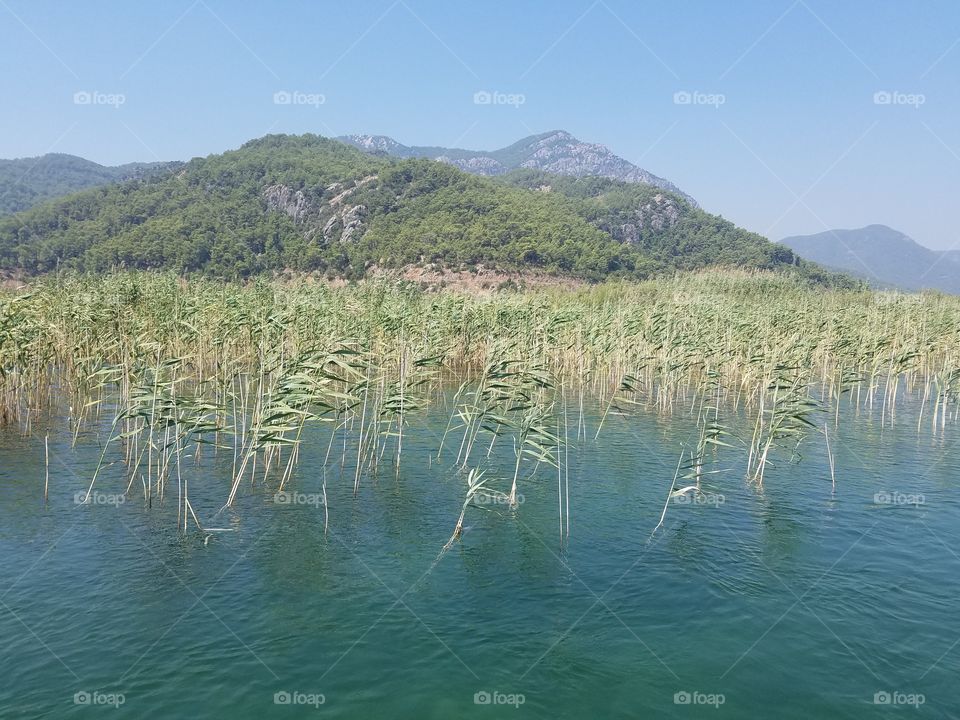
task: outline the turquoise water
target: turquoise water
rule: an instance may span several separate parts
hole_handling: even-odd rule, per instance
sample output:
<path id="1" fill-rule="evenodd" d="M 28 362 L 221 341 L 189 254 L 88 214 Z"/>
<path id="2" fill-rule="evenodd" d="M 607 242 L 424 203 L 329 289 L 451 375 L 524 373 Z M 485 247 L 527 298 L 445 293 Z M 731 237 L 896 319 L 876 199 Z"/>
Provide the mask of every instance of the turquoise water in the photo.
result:
<path id="1" fill-rule="evenodd" d="M 44 437 L 5 432 L 0 444 L 0 717 L 461 718 L 773 718 L 953 717 L 960 714 L 960 618 L 956 599 L 960 566 L 957 432 L 935 435 L 902 416 L 891 430 L 866 417 L 843 422 L 834 441 L 838 487 L 832 492 L 823 439 L 811 438 L 800 463 L 777 462 L 761 491 L 744 480 L 744 453 L 725 451 L 705 485 L 707 503 L 671 503 L 662 529 L 653 535 L 689 421 L 651 416 L 609 419 L 598 441 L 583 440 L 570 448 L 570 539 L 559 538 L 556 476 L 545 470 L 520 485 L 525 500 L 516 511 L 494 505 L 469 510 L 463 540 L 441 555 L 462 503 L 465 479 L 445 461 L 430 460 L 446 418 L 415 421 L 407 431 L 402 470 L 364 479 L 354 498 L 352 469 L 328 471 L 329 531 L 320 504 L 278 504 L 271 488 L 244 486 L 235 507 L 213 518 L 228 494 L 230 458 L 211 458 L 184 469 L 191 479 L 191 500 L 206 525 L 229 530 L 206 535 L 175 530 L 175 502 L 148 508 L 134 495 L 121 504 L 76 505 L 73 496 L 89 482 L 100 451 L 94 436 L 83 436 L 75 449 L 55 427 L 51 439 L 50 499 L 42 504 Z M 326 441 L 319 435 L 307 441 L 291 489 L 306 494 L 319 492 Z M 123 489 L 122 468 L 114 465 L 97 485 L 104 494 Z M 510 455 L 494 451 L 490 472 L 511 473 Z"/>

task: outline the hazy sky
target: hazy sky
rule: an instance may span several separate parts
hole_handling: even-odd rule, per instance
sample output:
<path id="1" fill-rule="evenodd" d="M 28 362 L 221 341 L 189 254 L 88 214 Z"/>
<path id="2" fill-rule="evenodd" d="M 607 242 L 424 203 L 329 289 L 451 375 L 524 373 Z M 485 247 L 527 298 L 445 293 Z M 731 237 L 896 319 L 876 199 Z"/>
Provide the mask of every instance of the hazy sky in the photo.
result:
<path id="1" fill-rule="evenodd" d="M 960 181 L 960 5 L 956 0 L 778 0 L 471 2 L 412 0 L 240 3 L 221 0 L 168 0 L 162 3 L 0 0 L 0 158 L 68 151 L 109 165 L 134 160 L 181 159 L 227 150 L 268 132 L 336 134 L 363 132 L 389 135 L 404 143 L 492 149 L 542 130 L 566 129 L 584 141 L 599 142 L 648 170 L 671 180 L 711 211 L 772 238 L 876 223 L 891 225 L 932 248 L 960 247 L 955 211 Z M 501 93 L 489 104 L 474 103 L 475 92 Z"/>

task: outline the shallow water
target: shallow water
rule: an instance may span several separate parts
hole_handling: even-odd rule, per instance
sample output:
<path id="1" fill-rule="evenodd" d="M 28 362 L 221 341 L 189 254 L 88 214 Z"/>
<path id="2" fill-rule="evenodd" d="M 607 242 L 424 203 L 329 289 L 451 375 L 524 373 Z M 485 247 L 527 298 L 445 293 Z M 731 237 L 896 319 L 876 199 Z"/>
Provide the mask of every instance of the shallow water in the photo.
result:
<path id="1" fill-rule="evenodd" d="M 902 416 L 891 430 L 866 417 L 842 423 L 834 442 L 838 486 L 833 493 L 822 440 L 812 437 L 799 464 L 780 457 L 761 491 L 744 481 L 744 454 L 724 451 L 705 486 L 710 502 L 670 504 L 663 529 L 653 535 L 674 470 L 681 440 L 690 439 L 690 421 L 649 416 L 609 418 L 598 441 L 585 440 L 570 447 L 570 540 L 559 540 L 556 475 L 546 470 L 521 485 L 524 501 L 515 512 L 501 506 L 470 508 L 462 541 L 441 556 L 462 502 L 465 478 L 444 461 L 431 460 L 447 417 L 413 422 L 406 435 L 402 468 L 364 479 L 354 499 L 352 470 L 328 472 L 329 531 L 320 504 L 278 504 L 271 489 L 245 485 L 235 507 L 213 518 L 229 491 L 229 458 L 209 458 L 189 469 L 191 499 L 203 522 L 226 532 L 182 534 L 175 529 L 175 501 L 147 509 L 135 495 L 122 504 L 77 505 L 73 495 L 88 484 L 100 450 L 92 434 L 71 449 L 68 436 L 51 435 L 50 499 L 43 506 L 43 437 L 0 436 L 0 716 L 49 718 L 314 717 L 468 718 L 545 717 L 862 718 L 895 712 L 874 702 L 889 699 L 912 717 L 952 717 L 960 712 L 960 628 L 955 579 L 960 571 L 957 433 L 936 436 Z M 326 441 L 318 435 L 306 442 L 291 490 L 306 494 L 319 492 Z M 122 468 L 114 465 L 97 485 L 105 495 L 123 489 Z M 511 474 L 510 453 L 494 451 L 491 473 Z"/>

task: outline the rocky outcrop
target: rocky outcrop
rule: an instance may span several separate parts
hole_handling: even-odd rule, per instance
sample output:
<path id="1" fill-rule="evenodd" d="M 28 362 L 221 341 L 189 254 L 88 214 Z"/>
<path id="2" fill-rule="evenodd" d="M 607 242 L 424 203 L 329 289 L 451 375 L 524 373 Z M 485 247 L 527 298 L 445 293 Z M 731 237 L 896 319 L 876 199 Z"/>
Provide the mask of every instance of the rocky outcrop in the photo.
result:
<path id="1" fill-rule="evenodd" d="M 440 155 L 436 160 L 452 165 L 466 172 L 479 175 L 494 176 L 504 174 L 508 172 L 508 168 L 492 158 L 480 156 L 460 159 L 456 159 L 446 156 Z"/>
<path id="2" fill-rule="evenodd" d="M 533 169 L 556 174 L 578 177 L 596 176 L 611 178 L 625 182 L 648 184 L 682 195 L 681 191 L 673 184 L 617 156 L 603 145 L 581 142 L 567 132 L 559 131 L 541 138 L 530 144 L 528 159 L 520 163 L 520 167 Z"/>
<path id="3" fill-rule="evenodd" d="M 680 209 L 675 201 L 668 196 L 658 193 L 647 203 L 636 209 L 634 221 L 620 225 L 617 232 L 607 228 L 602 228 L 625 243 L 632 244 L 640 242 L 644 230 L 657 231 L 662 231 L 671 227 L 680 220 Z"/>
<path id="4" fill-rule="evenodd" d="M 648 184 L 681 196 L 696 208 L 697 202 L 672 183 L 645 170 L 616 155 L 603 145 L 582 142 L 566 131 L 554 131 L 525 138 L 507 147 L 492 151 L 476 151 L 438 147 L 405 146 L 386 136 L 357 135 L 343 136 L 338 139 L 368 152 L 383 153 L 402 158 L 425 157 L 451 164 L 467 172 L 480 175 L 500 175 L 518 168 L 526 168 L 575 177 L 598 176 L 630 183 Z"/>
<path id="5" fill-rule="evenodd" d="M 295 191 L 287 185 L 277 184 L 266 187 L 262 194 L 269 209 L 285 213 L 298 224 L 304 222 L 313 212 L 313 207 L 303 192 L 299 190 Z"/>
<path id="6" fill-rule="evenodd" d="M 641 229 L 646 227 L 657 231 L 661 231 L 674 225 L 679 220 L 680 212 L 675 201 L 671 198 L 662 194 L 657 194 L 651 201 L 637 210 L 637 222 Z"/>
<path id="7" fill-rule="evenodd" d="M 356 134 L 337 138 L 339 140 L 355 146 L 367 152 L 378 153 L 385 153 L 389 155 L 400 157 L 410 157 L 414 156 L 405 152 L 407 148 L 398 142 L 389 137 L 380 135 L 373 135 Z"/>
<path id="8" fill-rule="evenodd" d="M 325 194 L 337 193 L 326 203 L 329 207 L 334 208 L 338 207 L 348 198 L 363 186 L 375 180 L 377 176 L 369 176 L 359 181 L 351 187 L 344 190 L 342 184 L 338 183 L 333 184 L 326 188 Z"/>
<path id="9" fill-rule="evenodd" d="M 269 210 L 286 213 L 297 225 L 303 227 L 303 236 L 309 240 L 319 240 L 326 244 L 333 242 L 350 242 L 362 236 L 366 229 L 367 207 L 362 204 L 351 205 L 346 201 L 362 187 L 375 180 L 378 176 L 368 176 L 345 189 L 342 183 L 335 183 L 325 188 L 323 196 L 333 196 L 328 200 L 320 202 L 313 201 L 302 191 L 293 189 L 286 185 L 279 184 L 268 186 L 262 193 Z"/>
<path id="10" fill-rule="evenodd" d="M 341 217 L 341 221 L 343 225 L 343 230 L 340 237 L 340 242 L 349 242 L 355 235 L 359 238 L 365 228 L 364 221 L 367 215 L 367 207 L 361 204 L 351 207 L 343 212 Z"/>
<path id="11" fill-rule="evenodd" d="M 349 242 L 360 237 L 366 229 L 365 222 L 367 215 L 367 207 L 361 204 L 354 206 L 347 206 L 330 216 L 323 226 L 321 233 L 324 242 L 328 243 L 336 241 L 343 243 Z"/>

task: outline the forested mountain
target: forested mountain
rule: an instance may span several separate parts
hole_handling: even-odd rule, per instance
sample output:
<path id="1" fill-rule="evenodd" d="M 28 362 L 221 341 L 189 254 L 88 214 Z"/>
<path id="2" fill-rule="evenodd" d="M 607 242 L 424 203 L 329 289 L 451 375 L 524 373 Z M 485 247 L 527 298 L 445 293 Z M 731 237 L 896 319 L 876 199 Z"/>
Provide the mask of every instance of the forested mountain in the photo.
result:
<path id="1" fill-rule="evenodd" d="M 871 225 L 863 228 L 851 230 L 833 230 L 813 235 L 788 237 L 782 241 L 804 257 L 819 263 L 851 273 L 879 286 L 891 285 L 906 290 L 937 289 L 952 293 L 960 293 L 960 251 L 937 251 L 926 248 L 903 233 L 883 225 Z"/>
<path id="2" fill-rule="evenodd" d="M 144 176 L 148 173 L 170 171 L 180 163 L 131 163 L 118 166 L 106 166 L 72 155 L 51 153 L 40 157 L 0 160 L 0 216 L 25 210 L 42 202 L 93 187 Z"/>
<path id="3" fill-rule="evenodd" d="M 118 267 L 175 269 L 227 277 L 246 276 L 265 270 L 319 271 L 346 277 L 360 277 L 372 266 L 387 268 L 431 264 L 454 268 L 482 265 L 505 269 L 531 269 L 591 279 L 613 276 L 633 277 L 716 264 L 783 270 L 816 279 L 830 279 L 817 267 L 800 260 L 792 251 L 691 206 L 684 198 L 651 186 L 599 178 L 572 178 L 530 170 L 515 171 L 496 178 L 479 177 L 440 162 L 373 155 L 337 141 L 313 135 L 272 135 L 248 142 L 237 150 L 190 161 L 175 171 L 88 190 L 0 220 L 0 266 L 37 274 L 64 267 L 96 272 Z"/>
<path id="4" fill-rule="evenodd" d="M 424 157 L 439 160 L 453 165 L 464 171 L 479 175 L 496 176 L 520 169 L 536 170 L 575 177 L 598 176 L 631 183 L 651 185 L 682 196 L 692 205 L 698 205 L 693 199 L 678 189 L 674 184 L 643 169 L 616 155 L 603 145 L 582 142 L 566 131 L 558 130 L 526 137 L 504 148 L 492 151 L 479 151 L 430 146 L 406 146 L 389 137 L 372 135 L 350 135 L 337 138 L 368 152 L 382 153 L 401 158 Z"/>

